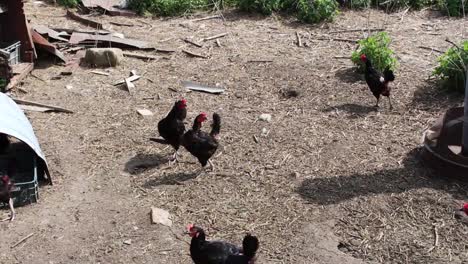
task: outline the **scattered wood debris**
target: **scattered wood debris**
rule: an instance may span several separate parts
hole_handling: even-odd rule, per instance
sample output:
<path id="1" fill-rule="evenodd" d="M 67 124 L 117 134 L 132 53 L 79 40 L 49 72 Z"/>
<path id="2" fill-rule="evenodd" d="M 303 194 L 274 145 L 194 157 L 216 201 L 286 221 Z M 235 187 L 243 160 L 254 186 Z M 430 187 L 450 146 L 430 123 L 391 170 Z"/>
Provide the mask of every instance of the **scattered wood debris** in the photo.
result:
<path id="1" fill-rule="evenodd" d="M 185 38 L 184 40 L 183 38 L 184 42 L 191 44 L 200 48 L 204 46 L 203 45 L 187 38 Z"/>
<path id="2" fill-rule="evenodd" d="M 299 47 L 303 47 L 302 40 L 301 42 L 301 37 L 299 33 L 299 32 L 296 31 L 296 36 L 297 44 Z"/>
<path id="3" fill-rule="evenodd" d="M 216 87 L 212 87 L 196 83 L 189 81 L 183 81 L 182 83 L 185 88 L 190 90 L 195 91 L 204 92 L 214 94 L 220 94 L 224 92 L 224 88 Z"/>
<path id="4" fill-rule="evenodd" d="M 39 103 L 37 102 L 24 100 L 20 99 L 12 98 L 12 100 L 16 102 L 18 104 L 22 104 L 35 106 L 47 108 L 51 109 L 50 111 L 60 112 L 69 113 L 73 113 L 73 111 L 63 108 L 55 106 Z"/>
<path id="5" fill-rule="evenodd" d="M 438 49 L 430 47 L 423 46 L 419 46 L 417 47 L 423 49 L 433 51 L 440 53 L 444 53 L 445 52 Z"/>
<path id="6" fill-rule="evenodd" d="M 202 42 L 207 41 L 217 39 L 225 36 L 229 34 L 227 33 L 223 33 L 213 36 L 202 39 L 201 41 L 204 41 Z"/>
<path id="7" fill-rule="evenodd" d="M 134 27 L 136 25 L 129 23 L 127 23 L 115 22 L 112 21 L 108 23 L 118 26 Z"/>
<path id="8" fill-rule="evenodd" d="M 32 237 L 35 233 L 31 233 L 25 237 L 21 239 L 17 242 L 11 246 L 11 250 L 12 249 L 16 247 L 27 240 Z"/>
<path id="9" fill-rule="evenodd" d="M 90 73 L 96 74 L 99 75 L 108 76 L 111 74 L 109 73 L 100 71 L 94 70 L 96 71 L 90 71 Z"/>
<path id="10" fill-rule="evenodd" d="M 369 28 L 371 29 L 366 28 L 363 28 L 359 29 L 352 29 L 340 30 L 328 32 L 330 34 L 342 33 L 353 32 L 368 32 L 383 31 L 386 29 L 382 28 Z"/>
<path id="11" fill-rule="evenodd" d="M 201 54 L 195 53 L 191 51 L 183 49 L 182 52 L 183 52 L 193 57 L 197 57 L 207 59 L 205 58 L 209 58 L 206 56 Z"/>
<path id="12" fill-rule="evenodd" d="M 204 18 L 193 19 L 192 22 L 197 22 L 206 20 L 217 19 L 222 19 L 224 18 L 220 15 L 212 15 L 214 16 L 202 17 Z"/>
<path id="13" fill-rule="evenodd" d="M 123 54 L 125 57 L 129 57 L 141 59 L 148 60 L 154 60 L 158 59 L 158 57 L 144 54 L 134 53 L 127 52 L 123 52 Z"/>

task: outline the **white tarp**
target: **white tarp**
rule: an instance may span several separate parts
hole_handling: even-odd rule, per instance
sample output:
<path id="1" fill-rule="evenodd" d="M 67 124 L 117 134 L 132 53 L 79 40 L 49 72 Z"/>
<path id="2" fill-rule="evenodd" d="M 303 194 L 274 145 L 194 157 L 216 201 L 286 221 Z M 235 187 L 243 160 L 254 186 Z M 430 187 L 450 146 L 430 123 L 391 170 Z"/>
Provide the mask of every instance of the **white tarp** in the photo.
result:
<path id="1" fill-rule="evenodd" d="M 50 180 L 50 176 L 48 171 L 47 164 L 45 157 L 41 149 L 38 141 L 36 137 L 33 129 L 29 121 L 20 108 L 12 99 L 3 93 L 0 93 L 0 133 L 7 134 L 16 138 L 29 145 L 44 162 L 45 166 L 45 170 Z"/>

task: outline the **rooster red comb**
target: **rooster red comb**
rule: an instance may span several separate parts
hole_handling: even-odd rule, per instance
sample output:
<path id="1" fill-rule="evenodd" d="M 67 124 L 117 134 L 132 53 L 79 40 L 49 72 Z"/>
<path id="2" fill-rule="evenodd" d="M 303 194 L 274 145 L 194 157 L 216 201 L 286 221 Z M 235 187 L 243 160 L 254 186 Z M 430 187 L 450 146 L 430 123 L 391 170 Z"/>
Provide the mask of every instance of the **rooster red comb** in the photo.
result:
<path id="1" fill-rule="evenodd" d="M 9 176 L 7 175 L 3 175 L 1 178 L 3 182 L 8 182 L 9 180 Z"/>
<path id="2" fill-rule="evenodd" d="M 180 102 L 184 104 L 184 105 L 187 104 L 187 100 L 185 99 L 181 99 Z"/>
<path id="3" fill-rule="evenodd" d="M 463 211 L 468 214 L 468 203 L 464 203 L 463 206 Z"/>
<path id="4" fill-rule="evenodd" d="M 360 57 L 361 61 L 366 61 L 367 60 L 367 56 L 364 54 L 363 53 Z"/>

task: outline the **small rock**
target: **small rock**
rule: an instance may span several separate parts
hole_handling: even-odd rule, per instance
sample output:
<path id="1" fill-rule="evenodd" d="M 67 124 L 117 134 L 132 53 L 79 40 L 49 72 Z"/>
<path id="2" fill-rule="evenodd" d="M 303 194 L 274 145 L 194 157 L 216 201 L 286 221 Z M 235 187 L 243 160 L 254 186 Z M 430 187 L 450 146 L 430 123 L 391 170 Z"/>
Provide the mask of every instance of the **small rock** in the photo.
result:
<path id="1" fill-rule="evenodd" d="M 125 241 L 124 239 L 123 244 L 127 245 L 131 245 L 132 244 L 132 240 L 130 239 L 126 240 Z"/>
<path id="2" fill-rule="evenodd" d="M 170 227 L 172 226 L 172 220 L 170 220 L 170 215 L 168 211 L 159 208 L 153 207 L 151 209 L 151 213 L 152 223 L 155 224 L 161 224 Z"/>
<path id="3" fill-rule="evenodd" d="M 152 116 L 153 114 L 150 110 L 144 109 L 137 109 L 137 111 L 140 115 L 145 116 Z"/>
<path id="4" fill-rule="evenodd" d="M 117 48 L 91 48 L 86 50 L 86 52 L 84 60 L 89 64 L 101 67 L 114 67 L 121 64 L 124 58 L 122 50 Z"/>
<path id="5" fill-rule="evenodd" d="M 69 90 L 73 89 L 73 86 L 71 85 L 66 85 L 65 88 Z"/>
<path id="6" fill-rule="evenodd" d="M 272 116 L 269 114 L 261 114 L 259 117 L 260 120 L 268 122 L 271 122 Z"/>
<path id="7" fill-rule="evenodd" d="M 262 128 L 262 136 L 266 136 L 268 134 L 268 130 L 266 128 Z"/>

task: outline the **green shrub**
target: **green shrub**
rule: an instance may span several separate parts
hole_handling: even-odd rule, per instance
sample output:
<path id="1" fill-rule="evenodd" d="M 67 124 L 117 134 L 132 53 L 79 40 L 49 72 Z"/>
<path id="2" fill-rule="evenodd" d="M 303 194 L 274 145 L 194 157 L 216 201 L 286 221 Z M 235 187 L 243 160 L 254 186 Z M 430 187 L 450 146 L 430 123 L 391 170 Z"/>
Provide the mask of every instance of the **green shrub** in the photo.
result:
<path id="1" fill-rule="evenodd" d="M 298 19 L 304 22 L 309 23 L 317 23 L 323 21 L 328 21 L 333 19 L 338 12 L 338 4 L 336 0 L 298 0 L 297 5 L 297 15 Z"/>
<path id="2" fill-rule="evenodd" d="M 439 77 L 443 82 L 443 86 L 449 90 L 462 92 L 463 94 L 465 87 L 465 81 L 466 77 L 464 68 L 468 66 L 468 40 L 465 40 L 460 46 L 459 44 L 460 50 L 456 47 L 449 48 L 446 53 L 438 58 L 439 65 L 434 70 L 433 74 Z"/>
<path id="3" fill-rule="evenodd" d="M 360 9 L 365 9 L 370 7 L 371 5 L 371 0 L 351 0 L 349 1 L 349 5 L 351 8 Z"/>
<path id="4" fill-rule="evenodd" d="M 395 11 L 407 8 L 420 9 L 427 6 L 431 6 L 434 2 L 436 0 L 390 0 L 392 1 L 384 0 L 373 0 L 374 7 L 375 6 L 391 11 Z"/>
<path id="5" fill-rule="evenodd" d="M 265 15 L 270 15 L 275 11 L 279 11 L 281 6 L 282 0 L 238 0 L 238 6 L 240 10 L 250 12 L 258 12 Z"/>
<path id="6" fill-rule="evenodd" d="M 135 10 L 141 14 L 150 13 L 157 15 L 164 16 L 174 16 L 183 14 L 198 9 L 205 7 L 209 4 L 207 0 L 131 0 L 129 5 L 131 9 Z"/>
<path id="7" fill-rule="evenodd" d="M 67 7 L 76 7 L 80 1 L 78 0 L 57 0 L 57 3 L 60 5 Z"/>
<path id="8" fill-rule="evenodd" d="M 394 56 L 394 52 L 389 47 L 391 40 L 387 32 L 379 32 L 365 39 L 359 40 L 359 46 L 357 50 L 352 53 L 351 59 L 353 63 L 357 65 L 359 70 L 363 71 L 365 65 L 361 62 L 360 57 L 363 53 L 371 60 L 373 67 L 381 71 L 388 69 L 395 70 L 399 64 Z"/>
<path id="9" fill-rule="evenodd" d="M 449 16 L 459 16 L 459 17 L 463 16 L 468 13 L 468 0 L 438 0 L 438 5 L 441 11 Z M 463 7 L 463 3 L 464 1 L 464 5 Z"/>

